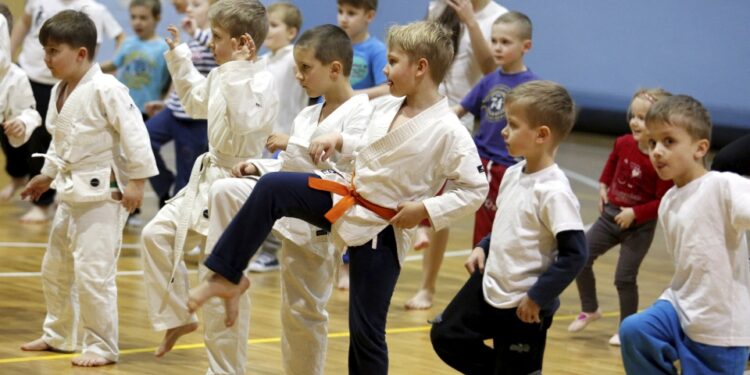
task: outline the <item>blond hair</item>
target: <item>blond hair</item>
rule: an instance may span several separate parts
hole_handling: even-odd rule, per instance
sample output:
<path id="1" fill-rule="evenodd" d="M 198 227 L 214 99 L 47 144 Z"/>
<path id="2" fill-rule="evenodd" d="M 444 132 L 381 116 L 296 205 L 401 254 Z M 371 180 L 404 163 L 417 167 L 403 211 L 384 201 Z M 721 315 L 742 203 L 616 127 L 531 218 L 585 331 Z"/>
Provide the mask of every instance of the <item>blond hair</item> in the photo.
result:
<path id="1" fill-rule="evenodd" d="M 564 87 L 555 82 L 538 80 L 524 83 L 507 92 L 504 97 L 504 104 L 506 108 L 513 104 L 523 106 L 524 113 L 527 120 L 532 127 L 536 127 L 544 125 L 550 128 L 555 145 L 560 143 L 570 132 L 573 127 L 575 120 L 576 108 L 572 98 Z"/>
<path id="2" fill-rule="evenodd" d="M 671 93 L 661 88 L 641 88 L 634 93 L 632 97 L 626 113 L 626 119 L 629 123 L 633 116 L 632 111 L 632 103 L 638 98 L 642 99 L 648 102 L 652 105 L 661 99 L 672 95 Z"/>
<path id="3" fill-rule="evenodd" d="M 395 25 L 389 28 L 386 43 L 389 50 L 396 48 L 401 50 L 414 62 L 424 57 L 429 62 L 430 76 L 436 84 L 442 81 L 450 66 L 453 60 L 453 49 L 450 32 L 438 23 L 430 21 L 419 21 L 403 25 Z"/>
<path id="4" fill-rule="evenodd" d="M 647 126 L 656 122 L 664 123 L 682 128 L 686 130 L 693 140 L 700 140 L 705 139 L 711 141 L 712 124 L 709 113 L 703 105 L 693 97 L 685 95 L 675 95 L 658 100 L 648 111 L 645 120 Z"/>
<path id="5" fill-rule="evenodd" d="M 278 12 L 280 13 L 282 21 L 287 27 L 294 28 L 299 32 L 302 26 L 303 20 L 302 15 L 300 11 L 294 4 L 287 2 L 277 2 L 279 3 L 274 3 L 268 6 L 267 10 L 269 14 L 271 13 Z"/>
<path id="6" fill-rule="evenodd" d="M 257 0 L 219 0 L 210 7 L 208 16 L 212 26 L 221 28 L 227 31 L 230 36 L 234 38 L 238 38 L 247 32 L 253 39 L 256 49 L 259 50 L 266 38 L 268 31 L 268 24 L 266 8 Z"/>
<path id="7" fill-rule="evenodd" d="M 511 11 L 505 13 L 500 16 L 493 22 L 493 26 L 499 24 L 510 24 L 515 25 L 517 36 L 522 40 L 531 40 L 532 38 L 533 28 L 532 23 L 529 17 L 523 13 L 515 11 Z"/>

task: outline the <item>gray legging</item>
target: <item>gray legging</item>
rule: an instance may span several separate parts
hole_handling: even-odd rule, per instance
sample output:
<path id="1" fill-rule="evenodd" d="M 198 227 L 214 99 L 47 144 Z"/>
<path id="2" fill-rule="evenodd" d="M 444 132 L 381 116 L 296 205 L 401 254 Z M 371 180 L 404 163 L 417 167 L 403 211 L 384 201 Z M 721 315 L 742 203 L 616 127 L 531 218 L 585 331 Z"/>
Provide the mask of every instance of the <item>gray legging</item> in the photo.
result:
<path id="1" fill-rule="evenodd" d="M 576 280 L 583 312 L 595 312 L 598 308 L 595 278 L 593 271 L 593 264 L 598 257 L 617 245 L 621 245 L 615 276 L 615 285 L 617 289 L 620 305 L 620 320 L 637 312 L 638 306 L 638 289 L 636 280 L 641 262 L 647 253 L 653 239 L 657 220 L 635 225 L 623 230 L 613 219 L 620 212 L 620 208 L 610 204 L 606 204 L 603 213 L 586 233 L 587 244 L 589 249 L 589 256 L 588 261 Z"/>

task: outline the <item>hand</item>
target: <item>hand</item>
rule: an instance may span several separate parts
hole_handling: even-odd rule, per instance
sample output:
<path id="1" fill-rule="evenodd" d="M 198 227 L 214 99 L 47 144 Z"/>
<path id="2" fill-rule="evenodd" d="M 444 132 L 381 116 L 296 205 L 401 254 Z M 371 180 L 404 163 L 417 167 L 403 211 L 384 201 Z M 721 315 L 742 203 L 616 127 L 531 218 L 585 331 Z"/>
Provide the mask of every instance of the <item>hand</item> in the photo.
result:
<path id="1" fill-rule="evenodd" d="M 531 324 L 532 323 L 541 323 L 540 315 L 540 306 L 526 295 L 524 295 L 518 307 L 516 313 L 518 318 L 523 322 Z"/>
<path id="2" fill-rule="evenodd" d="M 121 204 L 127 209 L 129 213 L 133 213 L 141 204 L 143 198 L 144 190 L 144 185 L 145 179 L 134 179 L 129 181 L 124 190 L 122 199 Z"/>
<path id="3" fill-rule="evenodd" d="M 419 224 L 424 219 L 428 216 L 427 210 L 422 202 L 406 202 L 398 204 L 397 209 L 398 213 L 390 220 L 390 224 L 400 228 L 412 228 Z"/>
<path id="4" fill-rule="evenodd" d="M 165 108 L 165 102 L 161 101 L 150 101 L 146 103 L 145 102 L 144 109 L 149 117 L 150 118 L 154 116 L 159 112 Z"/>
<path id="5" fill-rule="evenodd" d="M 269 152 L 273 153 L 279 150 L 286 150 L 290 136 L 286 134 L 277 132 L 273 132 L 266 140 L 266 148 Z"/>
<path id="6" fill-rule="evenodd" d="M 175 48 L 181 43 L 180 38 L 180 33 L 178 29 L 175 25 L 170 25 L 166 30 L 170 33 L 171 37 L 166 37 L 165 40 L 171 51 Z"/>
<path id="7" fill-rule="evenodd" d="M 233 46 L 232 61 L 253 61 L 256 56 L 256 47 L 253 40 L 247 32 L 241 36 L 239 40 L 236 38 L 231 38 L 232 48 Z"/>
<path id="8" fill-rule="evenodd" d="M 317 164 L 330 158 L 335 151 L 341 149 L 343 138 L 340 133 L 335 132 L 317 137 L 311 141 L 308 151 L 315 164 Z"/>
<path id="9" fill-rule="evenodd" d="M 598 206 L 600 214 L 602 213 L 604 209 L 604 205 L 608 203 L 607 185 L 603 184 L 600 184 L 599 195 L 599 199 Z"/>
<path id="10" fill-rule="evenodd" d="M 458 17 L 461 22 L 466 25 L 470 25 L 476 21 L 474 13 L 473 5 L 471 0 L 447 0 L 447 5 L 453 9 L 456 13 Z"/>
<path id="11" fill-rule="evenodd" d="M 26 124 L 18 118 L 6 121 L 2 124 L 5 134 L 9 137 L 14 137 L 19 138 L 24 136 L 26 129 Z"/>
<path id="12" fill-rule="evenodd" d="M 483 273 L 486 259 L 484 251 L 481 247 L 477 247 L 473 249 L 470 255 L 467 259 L 464 265 L 468 272 L 472 274 L 478 270 L 481 273 Z"/>
<path id="13" fill-rule="evenodd" d="M 236 177 L 240 177 L 254 175 L 259 175 L 259 173 L 256 166 L 250 162 L 242 162 L 235 164 L 232 168 L 231 172 L 232 176 Z"/>
<path id="14" fill-rule="evenodd" d="M 628 207 L 620 210 L 622 211 L 614 217 L 615 222 L 619 225 L 621 229 L 626 229 L 631 226 L 635 219 L 635 214 L 633 208 Z"/>
<path id="15" fill-rule="evenodd" d="M 195 30 L 196 32 L 197 25 L 195 20 L 189 17 L 184 17 L 182 20 L 181 24 L 182 30 L 192 37 L 193 36 L 195 35 Z"/>
<path id="16" fill-rule="evenodd" d="M 45 175 L 40 174 L 33 177 L 26 185 L 24 189 L 21 193 L 21 198 L 24 199 L 30 197 L 32 201 L 38 200 L 41 195 L 49 189 L 53 179 Z"/>

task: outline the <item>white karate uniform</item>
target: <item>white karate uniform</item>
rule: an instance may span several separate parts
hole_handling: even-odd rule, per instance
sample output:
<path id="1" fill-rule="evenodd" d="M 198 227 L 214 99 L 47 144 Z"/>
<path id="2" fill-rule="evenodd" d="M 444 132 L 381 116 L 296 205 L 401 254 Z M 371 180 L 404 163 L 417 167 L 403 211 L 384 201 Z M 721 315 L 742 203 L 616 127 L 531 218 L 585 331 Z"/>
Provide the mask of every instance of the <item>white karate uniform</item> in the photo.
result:
<path id="1" fill-rule="evenodd" d="M 449 107 L 446 97 L 395 129 L 388 131 L 405 98 L 389 97 L 379 100 L 373 111 L 372 119 L 362 140 L 345 136 L 341 152 L 348 155 L 356 150 L 354 165 L 355 176 L 353 181 L 357 192 L 365 199 L 380 206 L 394 209 L 402 202 L 423 202 L 427 210 L 432 227 L 437 230 L 444 228 L 452 221 L 460 217 L 474 213 L 483 202 L 488 192 L 488 184 L 472 137 Z M 355 205 L 345 212 L 341 218 L 333 224 L 333 237 L 337 247 L 362 245 L 376 238 L 378 234 L 389 225 L 388 221 L 363 206 Z M 394 227 L 399 259 L 403 263 L 406 252 L 412 245 L 416 228 L 406 229 Z M 324 178 L 348 184 L 351 178 L 343 180 L 336 174 L 323 174 Z M 447 180 L 451 182 L 441 196 L 435 196 Z M 333 199 L 335 204 L 342 198 L 334 194 Z"/>
<path id="2" fill-rule="evenodd" d="M 223 64 L 204 77 L 192 64 L 190 50 L 185 43 L 164 54 L 176 89 L 187 114 L 194 118 L 208 118 L 209 151 L 196 160 L 189 182 L 144 228 L 142 233 L 144 268 L 149 316 L 155 331 L 178 327 L 197 321 L 196 315 L 188 313 L 187 304 L 189 285 L 186 267 L 182 258 L 183 249 L 205 244 L 205 237 L 208 232 L 208 194 L 210 185 L 217 180 L 231 176 L 231 167 L 240 161 L 260 157 L 267 138 L 271 133 L 278 111 L 278 100 L 274 88 L 274 81 L 264 62 L 231 61 Z M 231 329 L 224 326 L 224 306 L 219 300 L 209 301 L 204 307 L 204 336 L 209 358 L 209 374 L 230 373 L 243 373 L 246 360 L 246 346 L 249 318 L 249 299 L 244 297 L 237 323 Z M 202 266 L 199 270 L 199 279 L 203 280 L 210 275 Z"/>
<path id="3" fill-rule="evenodd" d="M 79 311 L 83 330 L 83 352 L 95 354 L 112 361 L 118 360 L 118 343 L 117 294 L 115 281 L 117 261 L 127 212 L 120 202 L 111 198 L 110 176 L 114 174 L 119 188 L 123 189 L 131 179 L 145 179 L 158 173 L 146 128 L 139 111 L 128 94 L 128 89 L 111 75 L 103 74 L 99 66 L 95 63 L 80 81 L 58 112 L 56 102 L 62 88 L 62 81 L 53 87 L 46 122 L 47 129 L 53 136 L 41 173 L 54 179 L 52 187 L 56 189 L 60 202 L 52 224 L 49 243 L 42 265 L 42 273 L 47 311 L 42 338 L 49 345 L 59 350 L 74 351 L 76 346 Z"/>
<path id="4" fill-rule="evenodd" d="M 298 113 L 308 105 L 309 98 L 300 84 L 295 75 L 295 63 L 293 55 L 294 45 L 289 45 L 280 49 L 274 54 L 270 52 L 260 57 L 266 61 L 269 70 L 275 78 L 275 86 L 279 99 L 280 107 L 285 109 L 279 112 L 278 117 L 273 131 L 291 135 L 292 126 Z"/>
<path id="5" fill-rule="evenodd" d="M 10 43 L 7 25 L 7 21 L 4 16 L 0 15 L 0 124 L 8 120 L 19 119 L 25 124 L 25 133 L 20 137 L 8 137 L 9 143 L 14 147 L 19 147 L 27 141 L 35 129 L 41 125 L 41 117 L 36 110 L 36 104 L 28 78 L 23 70 L 12 63 L 10 56 Z"/>
<path id="6" fill-rule="evenodd" d="M 319 233 L 320 229 L 296 218 L 282 218 L 274 225 L 274 232 L 282 241 L 282 250 L 279 256 L 282 281 L 282 347 L 284 368 L 287 374 L 323 374 L 327 342 L 327 330 L 328 314 L 325 308 L 332 291 L 335 266 L 334 252 L 326 233 Z M 371 109 L 367 95 L 361 94 L 348 99 L 320 123 L 319 119 L 323 104 L 312 105 L 302 110 L 295 118 L 287 148 L 279 154 L 278 159 L 257 159 L 252 161 L 261 175 L 277 171 L 300 172 L 312 172 L 317 169 L 326 169 L 338 166 L 345 170 L 351 166 L 351 155 L 337 154 L 327 161 L 316 165 L 308 155 L 310 141 L 319 136 L 334 132 L 342 133 L 351 138 L 361 137 L 370 119 Z M 257 180 L 253 178 L 231 178 L 217 181 L 211 186 L 209 227 L 207 249 L 211 250 L 223 232 L 251 193 Z"/>

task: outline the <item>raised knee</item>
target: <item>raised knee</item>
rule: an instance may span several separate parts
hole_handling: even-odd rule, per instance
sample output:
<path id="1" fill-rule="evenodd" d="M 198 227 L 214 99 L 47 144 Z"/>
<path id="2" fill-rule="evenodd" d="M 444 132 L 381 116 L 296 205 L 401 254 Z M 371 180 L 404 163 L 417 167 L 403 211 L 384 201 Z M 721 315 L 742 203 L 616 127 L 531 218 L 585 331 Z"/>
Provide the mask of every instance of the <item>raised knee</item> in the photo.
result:
<path id="1" fill-rule="evenodd" d="M 627 341 L 631 342 L 635 339 L 640 335 L 642 331 L 640 327 L 638 314 L 630 316 L 623 320 L 620 324 L 619 332 L 620 338 L 623 343 Z"/>

